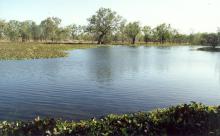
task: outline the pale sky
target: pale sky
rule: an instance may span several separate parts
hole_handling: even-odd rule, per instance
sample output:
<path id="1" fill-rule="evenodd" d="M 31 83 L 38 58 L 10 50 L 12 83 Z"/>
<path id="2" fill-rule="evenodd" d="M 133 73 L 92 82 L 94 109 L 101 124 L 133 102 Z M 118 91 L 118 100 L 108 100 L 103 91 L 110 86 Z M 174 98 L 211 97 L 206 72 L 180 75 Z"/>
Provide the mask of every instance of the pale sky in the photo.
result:
<path id="1" fill-rule="evenodd" d="M 164 22 L 170 24 L 181 32 L 183 33 L 200 32 L 216 32 L 218 27 L 220 27 L 220 0 L 0 0 L 0 19 L 9 20 L 20 20 L 18 21 L 31 20 L 35 21 L 38 23 L 47 17 L 52 16 L 58 17 L 62 19 L 62 25 L 65 26 L 73 23 L 77 24 L 86 25 L 87 23 L 87 19 L 93 14 L 101 7 L 110 8 L 115 11 L 129 21 L 139 21 L 143 25 L 148 25 L 153 27 Z"/>

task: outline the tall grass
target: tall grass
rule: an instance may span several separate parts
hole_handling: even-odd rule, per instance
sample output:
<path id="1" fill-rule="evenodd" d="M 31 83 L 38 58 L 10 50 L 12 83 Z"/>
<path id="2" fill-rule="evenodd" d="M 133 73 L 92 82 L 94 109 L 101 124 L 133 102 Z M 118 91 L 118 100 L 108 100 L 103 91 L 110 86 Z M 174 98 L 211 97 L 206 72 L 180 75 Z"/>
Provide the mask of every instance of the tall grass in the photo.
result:
<path id="1" fill-rule="evenodd" d="M 0 60 L 11 60 L 30 59 L 49 58 L 65 57 L 68 56 L 67 50 L 77 49 L 86 48 L 92 48 L 97 47 L 97 45 L 85 44 L 52 44 L 34 43 L 18 43 L 7 42 L 3 43 L 0 43 Z"/>

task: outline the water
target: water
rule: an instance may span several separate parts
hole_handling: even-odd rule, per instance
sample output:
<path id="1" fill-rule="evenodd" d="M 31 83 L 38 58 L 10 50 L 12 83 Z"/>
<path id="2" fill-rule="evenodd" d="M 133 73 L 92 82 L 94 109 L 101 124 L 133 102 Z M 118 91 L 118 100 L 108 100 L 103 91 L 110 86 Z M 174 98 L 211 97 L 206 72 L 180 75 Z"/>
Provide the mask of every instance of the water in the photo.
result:
<path id="1" fill-rule="evenodd" d="M 176 47 L 168 47 L 164 48 L 160 47 L 131 47 L 116 46 L 112 47 L 104 47 L 93 49 L 83 49 L 71 51 L 70 56 L 65 58 L 12 61 L 0 61 L 0 120 L 15 120 L 20 119 L 27 120 L 32 119 L 38 115 L 45 117 L 50 116 L 58 118 L 78 120 L 81 119 L 87 119 L 93 117 L 100 117 L 107 114 L 114 113 L 127 113 L 139 111 L 145 111 L 160 107 L 160 108 L 181 103 L 188 103 L 192 101 L 202 102 L 206 104 L 216 105 L 220 104 L 220 53 L 205 52 L 193 50 L 198 47 L 186 47 L 182 46 Z"/>

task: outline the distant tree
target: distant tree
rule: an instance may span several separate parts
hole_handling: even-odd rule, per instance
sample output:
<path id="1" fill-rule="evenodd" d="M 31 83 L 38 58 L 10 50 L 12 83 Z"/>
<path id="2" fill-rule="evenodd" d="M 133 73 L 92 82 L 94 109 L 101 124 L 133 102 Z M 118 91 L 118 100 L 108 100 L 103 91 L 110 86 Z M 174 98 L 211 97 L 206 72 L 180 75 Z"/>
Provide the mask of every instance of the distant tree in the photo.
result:
<path id="1" fill-rule="evenodd" d="M 77 32 L 78 30 L 77 25 L 73 24 L 68 26 L 67 25 L 67 29 L 68 29 L 70 33 L 68 34 L 70 34 L 70 38 L 73 40 L 77 39 Z"/>
<path id="2" fill-rule="evenodd" d="M 31 30 L 32 40 L 36 41 L 44 39 L 43 38 L 43 31 L 40 25 L 38 25 L 34 22 L 32 22 L 31 26 Z"/>
<path id="3" fill-rule="evenodd" d="M 58 29 L 57 29 L 56 33 L 56 37 L 55 40 L 58 41 L 64 41 L 68 39 L 69 39 L 70 35 L 70 33 L 71 33 L 69 28 L 67 27 L 62 27 Z"/>
<path id="4" fill-rule="evenodd" d="M 5 35 L 5 31 L 7 23 L 3 20 L 0 20 L 0 39 L 3 39 Z"/>
<path id="5" fill-rule="evenodd" d="M 61 19 L 60 19 L 56 17 L 50 17 L 46 19 L 41 22 L 40 26 L 42 27 L 43 33 L 43 38 L 46 40 L 50 40 L 54 41 L 56 38 L 56 32 L 58 31 L 59 27 L 58 27 L 61 22 Z"/>
<path id="6" fill-rule="evenodd" d="M 188 36 L 188 40 L 190 44 L 197 45 L 202 44 L 203 40 L 202 42 L 203 38 L 203 34 L 201 33 L 192 33 Z"/>
<path id="7" fill-rule="evenodd" d="M 150 26 L 144 26 L 142 30 L 142 31 L 144 35 L 143 39 L 144 37 L 144 42 L 146 42 L 146 43 L 150 41 L 152 37 L 152 30 Z"/>
<path id="8" fill-rule="evenodd" d="M 15 20 L 11 20 L 10 22 L 9 20 L 6 30 L 6 34 L 12 42 L 13 41 L 19 40 L 20 34 L 20 22 Z"/>
<path id="9" fill-rule="evenodd" d="M 212 46 L 214 49 L 219 43 L 219 39 L 218 34 L 214 33 L 212 33 L 204 35 L 205 42 L 204 43 L 209 46 Z"/>
<path id="10" fill-rule="evenodd" d="M 118 36 L 120 40 L 121 38 L 121 41 L 123 44 L 126 39 L 126 35 L 125 30 L 126 22 L 128 21 L 125 20 L 123 20 L 120 22 Z"/>
<path id="11" fill-rule="evenodd" d="M 171 26 L 164 23 L 160 25 L 159 25 L 155 28 L 154 29 L 154 37 L 158 40 L 159 40 L 160 43 L 164 43 L 164 42 L 169 40 L 171 36 Z"/>
<path id="12" fill-rule="evenodd" d="M 106 8 L 100 8 L 96 13 L 96 14 L 92 16 L 92 17 L 88 19 L 89 24 L 88 27 L 88 31 L 89 31 L 95 35 L 97 39 L 98 43 L 98 44 L 102 44 L 106 41 L 103 40 L 107 38 L 105 37 L 110 34 L 117 29 L 118 26 L 121 20 L 121 17 L 115 12 L 110 9 Z"/>
<path id="13" fill-rule="evenodd" d="M 170 37 L 170 42 L 177 43 L 187 43 L 186 38 L 186 36 L 182 34 L 179 33 L 178 30 L 174 29 L 173 28 L 170 32 L 171 36 Z"/>
<path id="14" fill-rule="evenodd" d="M 217 30 L 218 40 L 220 46 L 220 27 L 218 27 Z"/>
<path id="15" fill-rule="evenodd" d="M 20 33 L 22 40 L 22 42 L 24 42 L 31 39 L 32 35 L 32 23 L 34 22 L 30 21 L 23 21 L 25 22 L 21 22 L 20 29 Z"/>
<path id="16" fill-rule="evenodd" d="M 175 33 L 172 37 L 172 41 L 175 43 L 188 43 L 187 35 L 181 34 L 177 32 L 178 33 Z"/>
<path id="17" fill-rule="evenodd" d="M 89 34 L 87 30 L 87 26 L 85 26 L 79 25 L 77 28 L 77 40 L 85 40 L 84 37 L 84 36 L 88 34 L 89 36 Z"/>
<path id="18" fill-rule="evenodd" d="M 134 44 L 135 44 L 136 38 L 137 36 L 140 32 L 141 28 L 139 22 L 133 22 L 128 24 L 127 24 L 125 28 L 125 32 L 127 36 L 127 37 L 131 39 L 131 43 Z"/>

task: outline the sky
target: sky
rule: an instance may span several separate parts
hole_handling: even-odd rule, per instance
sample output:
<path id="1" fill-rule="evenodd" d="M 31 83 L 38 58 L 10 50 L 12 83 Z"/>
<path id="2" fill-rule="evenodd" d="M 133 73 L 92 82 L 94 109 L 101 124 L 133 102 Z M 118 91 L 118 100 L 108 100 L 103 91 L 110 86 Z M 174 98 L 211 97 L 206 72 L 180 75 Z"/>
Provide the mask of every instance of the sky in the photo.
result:
<path id="1" fill-rule="evenodd" d="M 73 24 L 84 25 L 88 24 L 87 19 L 92 15 L 101 7 L 106 8 L 110 8 L 126 19 L 128 21 L 139 21 L 142 26 L 147 25 L 154 27 L 159 24 L 163 23 L 167 23 L 178 30 L 182 33 L 209 32 L 216 32 L 218 27 L 220 27 L 220 0 L 0 0 L 0 18 L 7 21 L 12 20 L 17 20 L 21 21 L 28 20 L 32 20 L 38 23 L 44 19 L 48 17 L 58 17 L 62 19 L 62 26 Z"/>

